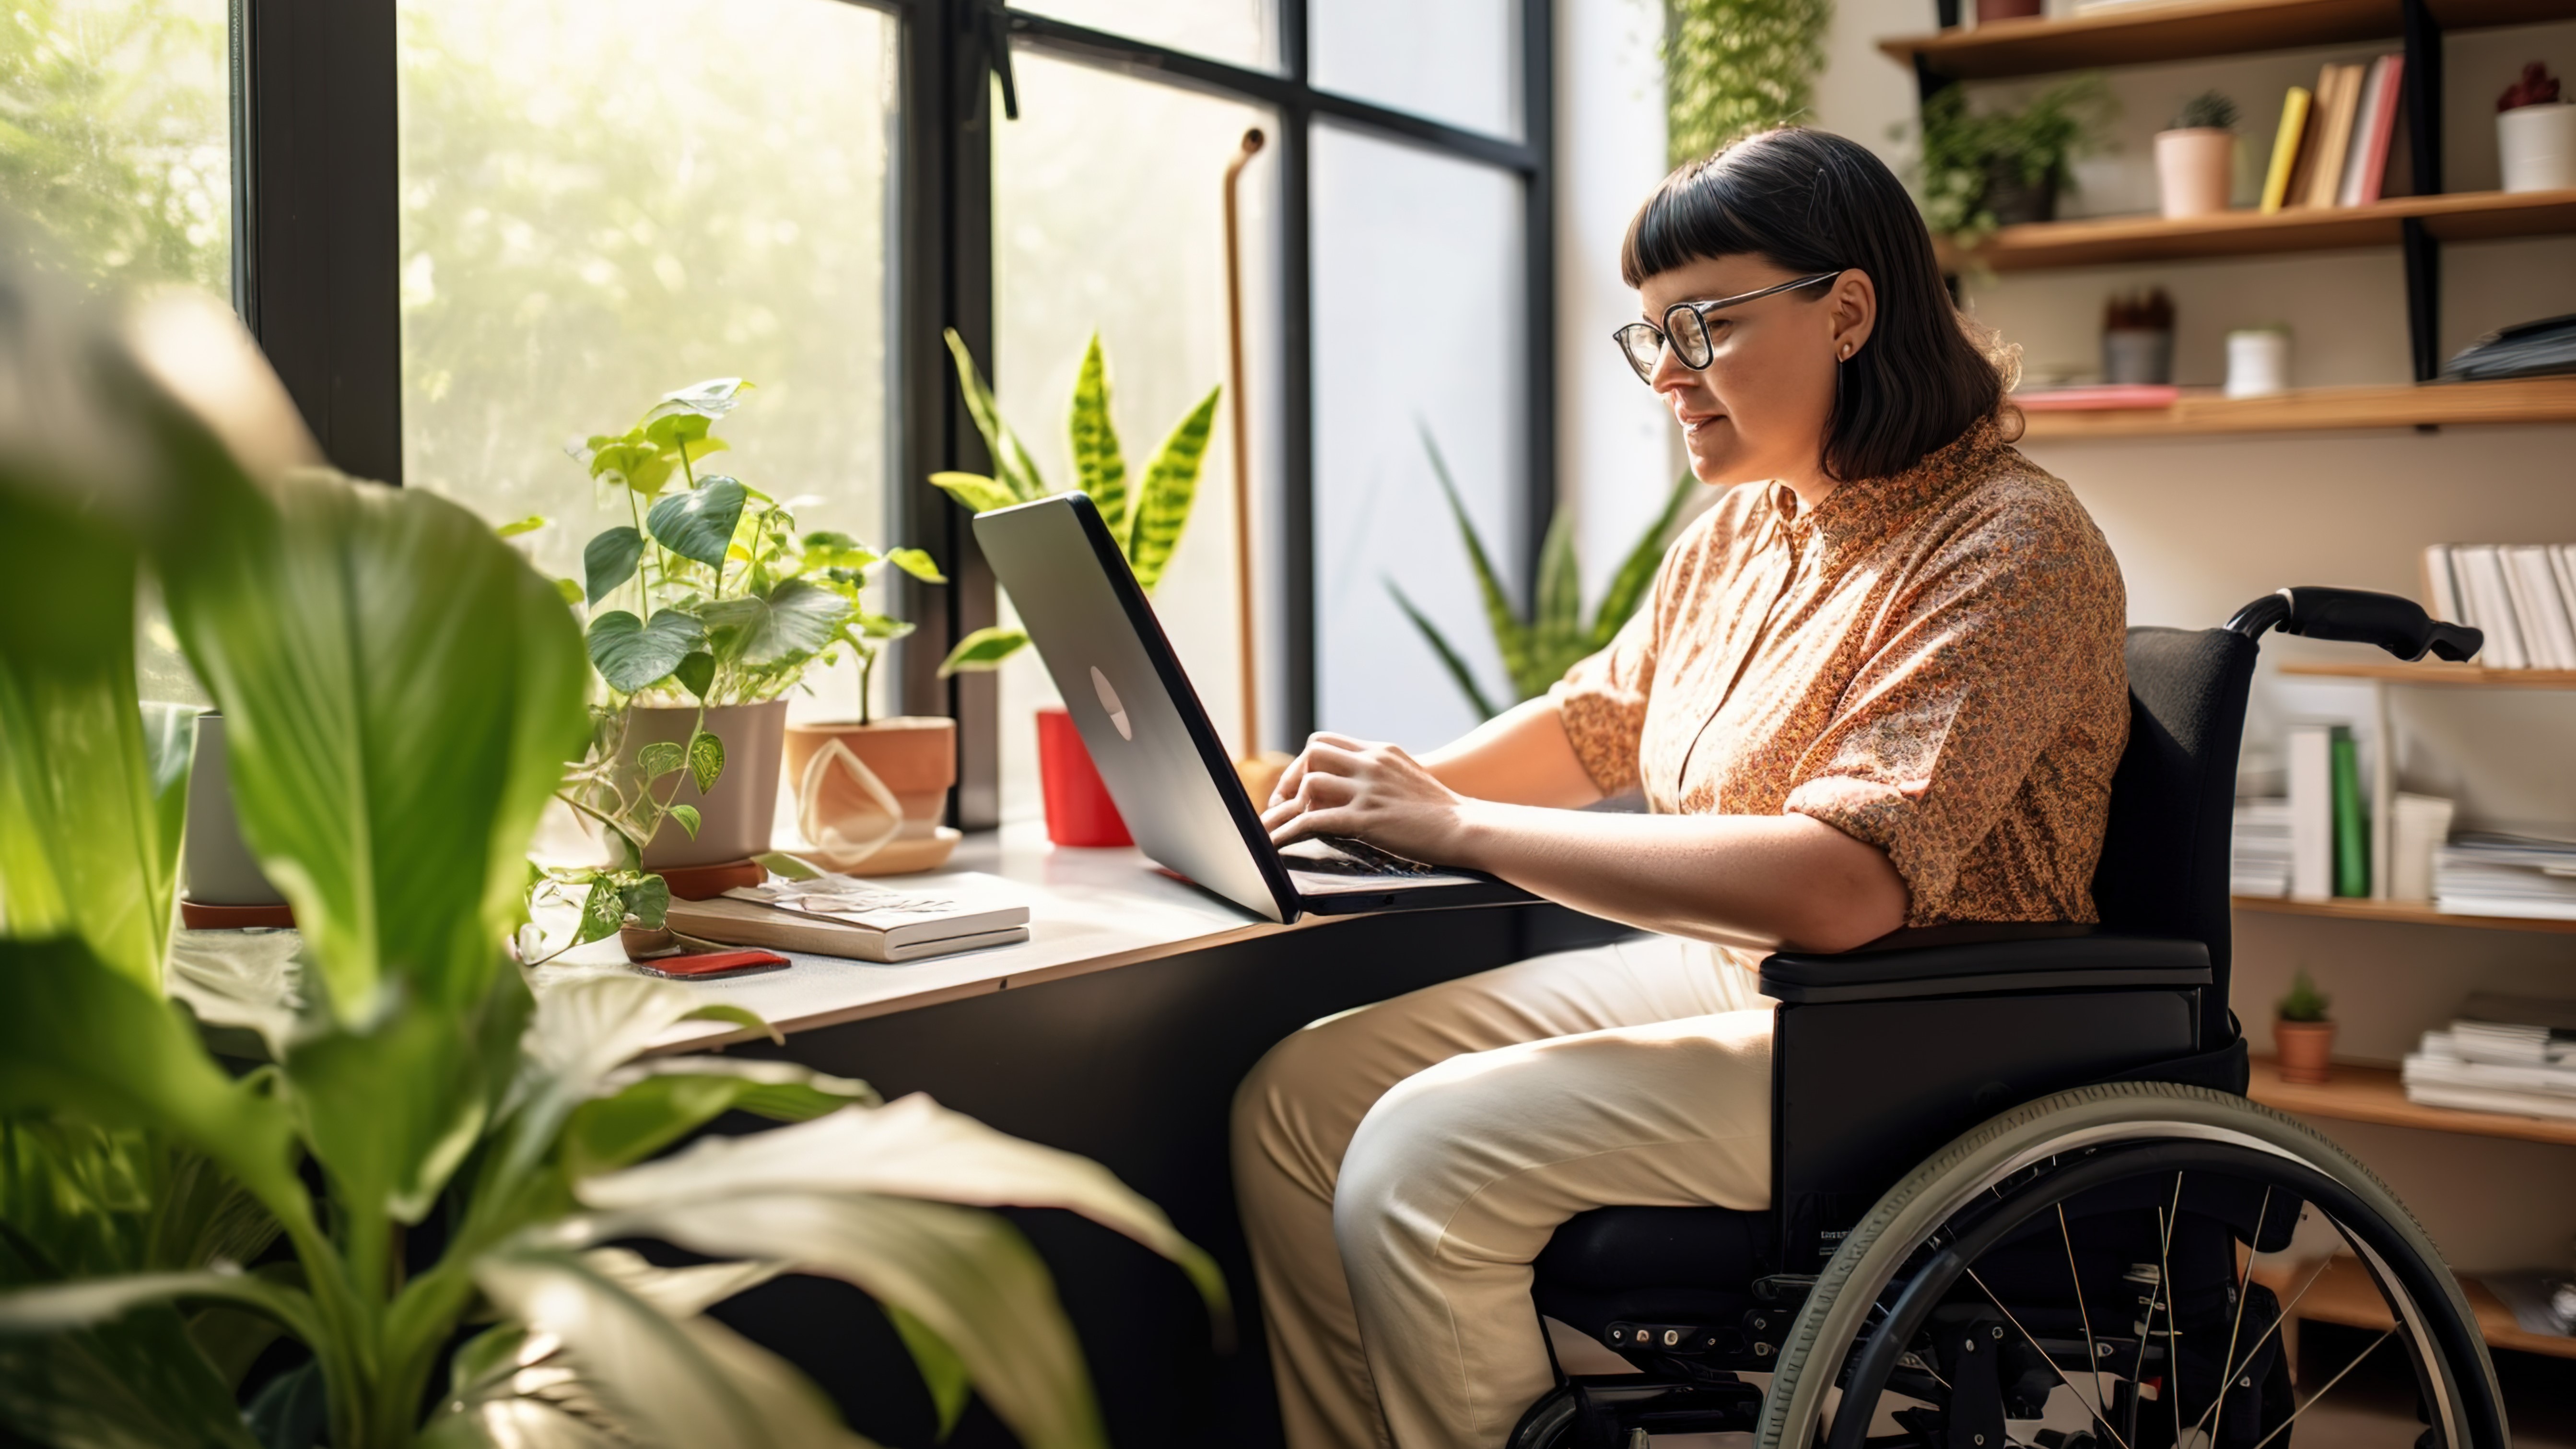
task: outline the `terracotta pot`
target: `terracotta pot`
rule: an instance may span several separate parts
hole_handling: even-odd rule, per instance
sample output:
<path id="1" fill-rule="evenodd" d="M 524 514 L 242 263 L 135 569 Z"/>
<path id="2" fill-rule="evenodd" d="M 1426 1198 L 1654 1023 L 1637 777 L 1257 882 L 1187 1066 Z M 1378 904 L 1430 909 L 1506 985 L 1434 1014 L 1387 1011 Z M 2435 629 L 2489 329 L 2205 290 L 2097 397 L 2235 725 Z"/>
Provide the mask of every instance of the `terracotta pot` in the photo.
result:
<path id="1" fill-rule="evenodd" d="M 1998 21 L 2036 17 L 2043 13 L 2045 0 L 1977 0 L 1976 15 L 1978 23 L 1982 25 Z"/>
<path id="2" fill-rule="evenodd" d="M 2163 216 L 2167 218 L 2185 218 L 2227 211 L 2232 193 L 2236 136 L 2232 131 L 2219 128 L 2193 128 L 2163 131 L 2155 136 L 2155 154 Z"/>
<path id="3" fill-rule="evenodd" d="M 955 724 L 948 718 L 898 716 L 861 725 L 847 722 L 789 724 L 784 739 L 785 778 L 791 791 L 798 789 L 814 756 L 831 741 L 838 740 L 880 779 L 901 805 L 904 818 L 898 840 L 933 835 L 945 811 L 946 797 L 956 778 Z"/>
<path id="4" fill-rule="evenodd" d="M 2322 1084 L 2331 1078 L 2331 1053 L 2335 1029 L 2334 1022 L 2303 1022 L 2275 1021 L 2274 1036 L 2279 1075 L 2285 1083 Z"/>
<path id="5" fill-rule="evenodd" d="M 685 771 L 656 786 L 670 803 L 690 805 L 700 811 L 700 827 L 694 840 L 677 822 L 666 818 L 644 850 L 642 864 L 648 869 L 717 865 L 743 860 L 771 849 L 787 701 L 782 699 L 747 705 L 709 707 L 703 725 L 723 743 L 727 762 L 712 791 L 702 793 Z M 632 707 L 620 758 L 629 765 L 645 744 L 667 741 L 685 746 L 699 717 L 696 707 Z"/>
<path id="6" fill-rule="evenodd" d="M 1134 843 L 1069 713 L 1060 706 L 1038 710 L 1040 768 L 1049 840 L 1058 846 L 1117 847 Z"/>

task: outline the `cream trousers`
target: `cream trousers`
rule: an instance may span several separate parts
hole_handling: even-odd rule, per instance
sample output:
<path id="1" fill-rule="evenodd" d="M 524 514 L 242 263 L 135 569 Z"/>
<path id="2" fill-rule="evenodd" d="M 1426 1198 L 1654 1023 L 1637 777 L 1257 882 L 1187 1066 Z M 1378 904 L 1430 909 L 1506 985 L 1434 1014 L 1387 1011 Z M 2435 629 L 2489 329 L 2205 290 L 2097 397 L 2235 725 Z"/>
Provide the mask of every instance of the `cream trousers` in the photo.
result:
<path id="1" fill-rule="evenodd" d="M 1532 1263 L 1561 1222 L 1595 1205 L 1713 1205 L 1754 1211 L 1769 1205 L 1771 1009 L 1748 971 L 1708 946 L 1645 936 L 1612 946 L 1547 956 L 1448 982 L 1313 1023 L 1274 1047 L 1247 1077 L 1233 1105 L 1232 1154 L 1290 1449 L 1495 1449 L 1554 1378 L 1532 1300 Z"/>

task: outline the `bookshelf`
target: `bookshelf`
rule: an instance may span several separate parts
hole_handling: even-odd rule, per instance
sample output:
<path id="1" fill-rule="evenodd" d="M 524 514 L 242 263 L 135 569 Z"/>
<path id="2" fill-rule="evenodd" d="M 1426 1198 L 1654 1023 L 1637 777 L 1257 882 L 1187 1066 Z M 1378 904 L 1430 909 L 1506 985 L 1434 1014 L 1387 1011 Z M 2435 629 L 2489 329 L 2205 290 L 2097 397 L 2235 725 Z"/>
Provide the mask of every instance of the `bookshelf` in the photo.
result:
<path id="1" fill-rule="evenodd" d="M 2292 662 L 2279 665 L 2281 673 L 2295 676 L 2355 679 L 2431 687 L 2542 690 L 2576 690 L 2576 671 L 2537 669 L 2506 669 L 2436 662 L 2399 663 L 2357 662 Z"/>
<path id="2" fill-rule="evenodd" d="M 1940 247 L 1944 267 L 1979 265 L 2001 272 L 2182 260 L 2260 256 L 2401 245 L 2405 222 L 2417 220 L 2436 241 L 2469 241 L 2576 232 L 2576 190 L 2519 193 L 2483 192 L 2391 198 L 2367 207 L 2289 210 L 2268 214 L 2249 208 L 2172 221 L 2152 214 L 2006 226 L 1971 251 Z"/>
<path id="3" fill-rule="evenodd" d="M 2285 897 L 2233 896 L 2231 900 L 2235 909 L 2266 914 L 2292 915 L 2380 923 L 2408 924 L 2515 931 L 2542 934 L 2576 934 L 2576 920 L 2472 915 L 2440 912 L 2431 902 L 2356 898 L 2304 899 Z"/>
<path id="4" fill-rule="evenodd" d="M 2406 1099 L 2399 1072 L 2386 1068 L 2336 1063 L 2331 1080 L 2322 1084 L 2284 1083 L 2271 1057 L 2253 1057 L 2247 1096 L 2254 1101 L 2294 1115 L 2562 1145 L 2576 1145 L 2576 1122 L 2421 1105 Z"/>
<path id="5" fill-rule="evenodd" d="M 2264 397 L 2229 399 L 2214 393 L 2186 393 L 2169 408 L 2026 412 L 2024 440 L 2041 442 L 2070 439 L 2172 436 L 2489 424 L 2532 424 L 2576 421 L 2576 375 L 2456 384 L 2414 384 L 2302 389 Z M 2411 681 L 2418 665 L 2388 665 Z M 2477 671 L 2492 674 L 2527 671 Z"/>
<path id="6" fill-rule="evenodd" d="M 2143 64 L 2400 38 L 2406 25 L 2402 0 L 2177 0 L 2057 19 L 2031 18 L 1880 40 L 1880 49 L 1890 57 L 1930 75 L 1951 79 L 1998 79 L 2096 67 Z M 2572 0 L 2427 0 L 2431 19 L 2445 31 L 2538 23 L 2576 17 Z"/>

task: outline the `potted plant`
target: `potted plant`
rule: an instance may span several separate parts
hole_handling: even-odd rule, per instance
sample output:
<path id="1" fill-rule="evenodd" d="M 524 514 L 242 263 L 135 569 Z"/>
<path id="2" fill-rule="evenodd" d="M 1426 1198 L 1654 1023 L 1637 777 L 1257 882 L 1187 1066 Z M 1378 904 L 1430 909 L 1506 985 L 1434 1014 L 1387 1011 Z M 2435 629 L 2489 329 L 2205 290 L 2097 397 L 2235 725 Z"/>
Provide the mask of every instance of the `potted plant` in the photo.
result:
<path id="1" fill-rule="evenodd" d="M 2335 1026 L 2327 1014 L 2331 999 L 2319 992 L 2303 966 L 2297 971 L 2290 991 L 2278 1003 L 2274 1035 L 2279 1074 L 2286 1083 L 2320 1084 L 2330 1080 L 2332 1047 Z"/>
<path id="2" fill-rule="evenodd" d="M 2211 89 L 2186 100 L 2170 127 L 2155 136 L 2155 153 L 2163 216 L 2183 219 L 2227 210 L 2233 185 L 2238 108 L 2231 98 Z"/>
<path id="3" fill-rule="evenodd" d="M 2562 99 L 2560 80 L 2549 75 L 2543 62 L 2533 60 L 2498 99 L 2498 135 L 2503 187 L 2507 193 L 2576 188 L 2576 104 Z"/>
<path id="4" fill-rule="evenodd" d="M 1570 510 L 1558 510 L 1543 541 L 1538 586 L 1529 609 L 1516 608 L 1503 588 L 1484 545 L 1467 514 L 1442 455 L 1426 429 L 1423 440 L 1435 476 L 1447 500 L 1477 582 L 1481 601 L 1512 691 L 1509 701 L 1498 707 L 1458 651 L 1391 578 L 1384 582 L 1397 604 L 1426 641 L 1480 718 L 1490 719 L 1511 705 L 1543 694 L 1577 662 L 1603 648 L 1634 613 L 1650 587 L 1674 521 L 1697 481 L 1687 473 L 1677 481 L 1659 514 L 1622 563 L 1588 624 L 1582 618 L 1581 586 Z"/>
<path id="5" fill-rule="evenodd" d="M 956 771 L 954 722 L 946 718 L 914 716 L 872 717 L 873 673 L 886 642 L 909 635 L 915 626 L 864 606 L 870 574 L 891 565 L 924 584 L 946 583 L 932 558 L 917 548 L 892 548 L 881 554 L 842 533 L 820 532 L 806 535 L 807 569 L 847 597 L 853 611 L 821 658 L 830 665 L 846 647 L 858 665 L 854 716 L 846 721 L 790 723 L 785 738 L 786 779 L 800 810 L 800 825 L 819 865 L 860 874 L 889 874 L 931 869 L 945 861 L 960 837 L 939 825 Z M 856 823 L 890 815 L 878 829 Z"/>
<path id="6" fill-rule="evenodd" d="M 2073 189 L 2072 161 L 2094 150 L 2116 105 L 2100 75 L 2083 75 L 2049 88 L 2018 110 L 1970 115 L 1963 87 L 1953 86 L 1936 93 L 1922 104 L 1919 172 L 1922 207 L 1929 230 L 1963 248 L 1973 247 L 2000 226 L 2052 220 L 2059 193 Z"/>
<path id="7" fill-rule="evenodd" d="M 884 1106 L 864 1084 L 776 1061 L 638 1056 L 657 1033 L 688 1017 L 756 1018 L 634 974 L 536 982 L 505 955 L 534 823 L 585 733 L 583 640 L 554 588 L 466 511 L 426 490 L 388 489 L 317 470 L 254 477 L 220 436 L 120 352 L 115 324 L 0 267 L 0 391 L 26 404 L 0 416 L 0 527 L 47 541 L 58 569 L 0 570 L 0 693 L 13 712 L 0 809 L 10 910 L 0 937 L 0 1114 L 7 1118 L 6 1249 L 0 1275 L 0 1439 L 58 1444 L 330 1445 L 337 1449 L 514 1444 L 856 1444 L 820 1391 L 786 1361 L 705 1313 L 784 1267 L 852 1281 L 888 1307 L 950 1423 L 972 1389 L 1027 1443 L 1095 1446 L 1104 1440 L 1073 1336 L 1041 1266 L 987 1203 L 1072 1207 L 1180 1261 L 1217 1303 L 1216 1270 L 1149 1205 L 1084 1160 L 999 1135 L 918 1096 Z M 170 877 L 185 772 L 139 718 L 132 648 L 136 586 L 148 579 L 227 726 L 228 765 L 243 838 L 292 903 L 302 939 L 207 933 L 164 975 Z M 197 330 L 235 339 L 205 394 L 285 399 L 227 313 L 207 302 Z M 794 1124 L 668 1151 L 734 1108 Z M 622 1244 L 651 1238 L 702 1256 L 695 1267 L 660 1268 Z M 198 1025 L 236 1035 L 263 1061 L 219 1063 Z"/>
<path id="8" fill-rule="evenodd" d="M 789 691 L 827 650 L 898 626 L 857 609 L 858 545 L 839 533 L 799 536 L 791 507 L 729 475 L 702 472 L 698 464 L 730 446 L 711 429 L 740 405 L 752 384 L 723 377 L 665 394 L 624 434 L 593 436 L 567 450 L 624 498 L 630 522 L 600 531 L 583 550 L 587 652 L 608 694 L 595 708 L 590 746 L 566 778 L 562 798 L 603 831 L 613 867 L 659 870 L 734 866 L 770 849 Z M 905 550 L 897 565 L 937 577 L 926 556 Z"/>
<path id="9" fill-rule="evenodd" d="M 1089 496 L 1112 532 L 1142 591 L 1152 593 L 1189 519 L 1221 389 L 1213 388 L 1174 426 L 1153 456 L 1131 498 L 1125 459 L 1112 418 L 1106 356 L 1096 333 L 1088 345 L 1069 406 L 1068 428 L 1078 490 Z M 1067 712 L 1058 706 L 1038 713 L 1040 763 L 1050 841 L 1067 846 L 1124 846 L 1131 840 Z M 952 329 L 946 335 L 963 394 L 995 465 L 993 476 L 941 471 L 930 479 L 957 502 L 976 513 L 1036 500 L 1053 492 L 1007 421 L 962 339 Z M 941 674 L 994 669 L 1029 642 L 1019 628 L 991 627 L 975 631 L 959 641 L 941 667 Z"/>

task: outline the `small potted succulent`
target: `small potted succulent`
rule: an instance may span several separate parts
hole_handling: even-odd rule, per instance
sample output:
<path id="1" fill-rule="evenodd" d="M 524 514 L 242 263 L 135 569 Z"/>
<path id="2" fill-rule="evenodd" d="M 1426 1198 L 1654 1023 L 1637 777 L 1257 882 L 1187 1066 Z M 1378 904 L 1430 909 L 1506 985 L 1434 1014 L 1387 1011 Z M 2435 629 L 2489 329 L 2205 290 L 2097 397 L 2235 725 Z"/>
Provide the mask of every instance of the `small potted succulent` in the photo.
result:
<path id="1" fill-rule="evenodd" d="M 2576 188 L 2576 105 L 2563 98 L 2560 79 L 2550 76 L 2543 62 L 2531 61 L 2498 101 L 2498 132 L 2503 188 L 2507 193 Z"/>
<path id="2" fill-rule="evenodd" d="M 624 500 L 630 522 L 603 530 L 584 549 L 584 580 L 564 586 L 587 611 L 586 648 L 607 696 L 595 703 L 591 749 L 567 774 L 560 796 L 605 836 L 612 869 L 670 872 L 735 867 L 771 849 L 787 694 L 828 649 L 884 632 L 857 608 L 858 545 L 841 534 L 798 535 L 791 508 L 732 476 L 703 471 L 699 465 L 730 446 L 711 429 L 742 403 L 752 384 L 723 377 L 665 394 L 622 434 L 593 436 L 566 449 Z"/>
<path id="3" fill-rule="evenodd" d="M 2155 136 L 2155 154 L 2163 216 L 2174 219 L 2213 214 L 2228 209 L 2233 183 L 2239 111 L 2235 101 L 2214 89 L 2187 99 L 2170 127 Z"/>
<path id="4" fill-rule="evenodd" d="M 2274 1035 L 2279 1074 L 2284 1082 L 2320 1085 L 2330 1079 L 2332 1046 L 2336 1026 L 2329 1016 L 2330 998 L 2318 991 L 2304 967 L 2297 971 L 2290 991 L 2278 1002 Z"/>
<path id="5" fill-rule="evenodd" d="M 1971 115 L 1962 87 L 1953 86 L 1936 93 L 1922 105 L 1919 170 L 1922 209 L 1929 230 L 1963 248 L 1972 248 L 2001 226 L 2052 220 L 2060 192 L 2073 189 L 2072 161 L 2095 150 L 2116 105 L 2101 75 L 2083 75 L 2049 88 L 2017 110 Z"/>
<path id="6" fill-rule="evenodd" d="M 805 836 L 829 867 L 858 874 L 889 874 L 931 869 L 944 862 L 959 836 L 938 828 L 956 772 L 954 721 L 936 716 L 873 716 L 871 695 L 876 666 L 886 643 L 912 633 L 914 625 L 866 607 L 864 597 L 871 575 L 890 565 L 924 584 L 946 583 L 930 555 L 916 548 L 893 548 L 879 553 L 845 534 L 821 532 L 806 535 L 807 569 L 850 600 L 852 613 L 822 657 L 828 666 L 847 648 L 859 667 L 853 718 L 839 721 L 790 723 L 784 741 L 787 782 L 799 804 Z M 871 778 L 893 799 L 895 820 L 850 842 L 824 838 L 840 829 L 833 822 L 880 812 L 883 806 L 865 786 Z M 866 774 L 834 772 L 835 747 Z"/>
<path id="7" fill-rule="evenodd" d="M 1123 452 L 1110 414 L 1110 388 L 1105 354 L 1095 333 L 1085 353 L 1070 405 L 1068 427 L 1078 489 L 1090 497 L 1118 543 L 1141 589 L 1151 594 L 1181 536 L 1191 511 L 1221 389 L 1213 388 L 1174 426 L 1152 458 L 1131 497 Z M 1040 765 L 1050 841 L 1060 846 L 1124 846 L 1132 841 L 1066 710 L 1055 706 L 1038 713 Z M 1042 498 L 1051 493 L 1022 442 L 1000 415 L 997 402 L 961 338 L 952 330 L 946 335 L 966 402 L 996 464 L 993 477 L 945 471 L 930 479 L 963 506 L 980 513 Z M 1024 630 L 996 626 L 975 631 L 959 641 L 941 667 L 941 675 L 994 669 L 1029 642 Z"/>

